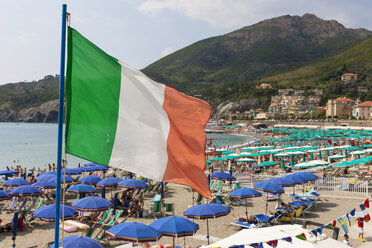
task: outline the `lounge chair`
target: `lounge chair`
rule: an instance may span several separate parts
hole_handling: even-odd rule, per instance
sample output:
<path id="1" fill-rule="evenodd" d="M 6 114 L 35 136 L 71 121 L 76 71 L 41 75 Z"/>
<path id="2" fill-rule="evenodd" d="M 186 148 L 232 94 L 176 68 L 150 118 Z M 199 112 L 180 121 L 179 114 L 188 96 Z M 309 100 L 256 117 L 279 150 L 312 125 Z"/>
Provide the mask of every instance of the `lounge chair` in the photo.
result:
<path id="1" fill-rule="evenodd" d="M 270 220 L 269 216 L 262 214 L 259 214 L 255 215 L 255 216 L 259 223 L 261 223 L 261 225 L 264 225 L 269 224 Z"/>
<path id="2" fill-rule="evenodd" d="M 34 198 L 30 203 L 25 209 L 25 211 L 31 211 L 34 207 L 36 203 L 38 200 L 38 198 Z"/>
<path id="3" fill-rule="evenodd" d="M 156 216 L 155 215 L 160 213 L 161 217 L 163 214 L 163 201 L 159 200 L 161 201 L 153 201 L 152 207 L 151 209 L 153 217 L 156 218 Z"/>
<path id="4" fill-rule="evenodd" d="M 101 219 L 95 222 L 97 224 L 105 224 L 110 218 L 111 220 L 112 213 L 113 215 L 113 210 L 111 209 L 107 210 L 106 210 L 103 215 Z"/>
<path id="5" fill-rule="evenodd" d="M 105 226 L 111 227 L 111 226 L 115 225 L 118 220 L 118 219 L 121 215 L 124 212 L 121 210 L 116 210 L 115 214 L 112 217 L 106 224 L 102 224 Z"/>
<path id="6" fill-rule="evenodd" d="M 173 216 L 174 214 L 174 208 L 175 204 L 173 203 L 165 203 L 165 208 L 164 206 L 165 212 L 166 213 L 172 213 Z"/>
<path id="7" fill-rule="evenodd" d="M 198 194 L 198 196 L 195 202 L 196 203 L 198 204 L 202 202 L 203 198 L 204 197 L 200 194 Z"/>
<path id="8" fill-rule="evenodd" d="M 26 205 L 26 204 L 29 200 L 29 198 L 25 198 L 21 204 L 20 204 L 18 208 L 14 209 L 17 211 L 19 211 L 23 209 Z"/>
<path id="9" fill-rule="evenodd" d="M 231 223 L 231 225 L 236 226 L 243 228 L 249 228 L 249 229 L 262 227 L 262 225 L 258 225 L 252 224 L 245 222 L 237 221 L 239 222 Z"/>
<path id="10" fill-rule="evenodd" d="M 6 207 L 6 210 L 12 210 L 15 206 L 19 198 L 17 197 L 13 198 L 10 202 L 10 205 Z"/>
<path id="11" fill-rule="evenodd" d="M 213 188 L 213 187 L 215 183 L 215 180 L 211 180 L 210 183 L 209 187 L 212 192 Z"/>
<path id="12" fill-rule="evenodd" d="M 35 211 L 39 209 L 43 206 L 45 202 L 45 198 L 41 198 L 39 202 L 39 204 L 38 202 L 36 208 L 35 208 L 30 211 Z"/>
<path id="13" fill-rule="evenodd" d="M 293 222 L 293 218 L 295 214 L 295 211 L 293 211 L 290 216 L 283 216 L 278 220 L 281 222 Z"/>

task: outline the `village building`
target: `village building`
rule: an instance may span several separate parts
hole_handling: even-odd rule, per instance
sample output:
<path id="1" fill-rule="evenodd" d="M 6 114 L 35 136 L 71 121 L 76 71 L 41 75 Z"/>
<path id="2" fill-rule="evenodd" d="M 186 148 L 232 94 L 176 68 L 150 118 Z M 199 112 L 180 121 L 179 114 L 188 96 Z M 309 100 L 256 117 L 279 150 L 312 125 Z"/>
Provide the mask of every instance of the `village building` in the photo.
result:
<path id="1" fill-rule="evenodd" d="M 358 86 L 358 93 L 367 93 L 368 92 L 368 88 L 365 86 Z"/>
<path id="2" fill-rule="evenodd" d="M 352 115 L 353 107 L 355 105 L 355 101 L 349 98 L 341 97 L 343 98 L 332 99 L 328 100 L 327 105 L 326 116 L 328 116 L 335 117 L 333 116 L 344 117 Z"/>
<path id="3" fill-rule="evenodd" d="M 357 74 L 350 73 L 346 73 L 342 75 L 341 78 L 342 82 L 353 82 L 357 80 Z"/>
<path id="4" fill-rule="evenodd" d="M 372 117 L 372 101 L 367 101 L 365 102 L 364 102 L 354 106 L 353 109 L 353 116 L 357 117 L 355 118 L 367 119 L 371 119 Z"/>

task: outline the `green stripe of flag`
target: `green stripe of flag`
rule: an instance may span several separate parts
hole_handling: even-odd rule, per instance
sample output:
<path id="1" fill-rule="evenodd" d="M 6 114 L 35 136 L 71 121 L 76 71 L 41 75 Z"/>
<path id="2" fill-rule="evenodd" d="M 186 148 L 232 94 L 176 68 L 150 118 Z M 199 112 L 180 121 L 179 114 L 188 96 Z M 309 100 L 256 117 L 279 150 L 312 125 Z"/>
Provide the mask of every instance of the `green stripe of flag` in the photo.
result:
<path id="1" fill-rule="evenodd" d="M 71 27 L 68 27 L 68 56 L 67 69 L 66 92 L 66 142 L 66 152 L 73 155 L 98 163 L 107 165 L 109 163 L 112 150 L 114 143 L 118 118 L 121 74 L 121 67 L 117 60 L 107 54 L 92 43 Z"/>

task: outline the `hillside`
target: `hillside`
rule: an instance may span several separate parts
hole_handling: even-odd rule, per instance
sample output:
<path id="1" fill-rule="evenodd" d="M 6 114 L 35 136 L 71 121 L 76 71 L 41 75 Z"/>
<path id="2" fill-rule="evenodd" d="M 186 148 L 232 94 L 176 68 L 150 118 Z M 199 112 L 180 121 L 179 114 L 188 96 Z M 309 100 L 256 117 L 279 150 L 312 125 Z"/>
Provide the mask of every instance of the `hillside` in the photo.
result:
<path id="1" fill-rule="evenodd" d="M 243 28 L 227 34 L 202 40 L 169 55 L 143 69 L 145 73 L 157 81 L 166 83 L 186 93 L 200 96 L 215 105 L 222 99 L 227 99 L 236 86 L 236 84 L 248 82 L 293 69 L 346 47 L 367 37 L 372 32 L 362 29 L 348 29 L 336 21 L 325 21 L 311 14 L 306 14 L 301 17 L 288 15 L 270 19 Z"/>

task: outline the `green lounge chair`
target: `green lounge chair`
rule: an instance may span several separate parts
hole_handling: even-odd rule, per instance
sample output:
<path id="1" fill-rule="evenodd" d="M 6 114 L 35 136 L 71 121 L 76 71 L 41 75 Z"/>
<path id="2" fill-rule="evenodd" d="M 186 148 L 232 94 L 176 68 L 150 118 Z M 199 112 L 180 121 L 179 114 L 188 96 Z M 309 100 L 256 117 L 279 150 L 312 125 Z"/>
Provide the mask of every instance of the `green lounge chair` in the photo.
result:
<path id="1" fill-rule="evenodd" d="M 196 203 L 201 203 L 203 199 L 203 196 L 200 194 L 198 194 L 198 196 L 196 200 Z"/>
<path id="2" fill-rule="evenodd" d="M 100 220 L 94 223 L 100 224 L 103 224 L 110 219 L 113 213 L 113 210 L 111 209 L 107 210 L 106 210 L 104 214 Z"/>
<path id="3" fill-rule="evenodd" d="M 35 211 L 39 209 L 44 205 L 45 199 L 46 198 L 41 198 L 41 199 L 36 208 L 34 209 L 31 210 L 34 211 Z"/>
<path id="4" fill-rule="evenodd" d="M 215 180 L 211 180 L 210 183 L 210 187 L 209 185 L 210 189 L 211 190 L 212 190 L 215 182 Z"/>
<path id="5" fill-rule="evenodd" d="M 162 215 L 163 202 L 161 201 L 155 201 L 153 202 L 152 211 L 153 217 L 156 218 L 155 214 L 160 213 Z"/>
<path id="6" fill-rule="evenodd" d="M 118 219 L 121 215 L 124 212 L 121 210 L 116 210 L 115 214 L 112 217 L 108 223 L 102 225 L 107 226 L 109 226 L 110 227 L 116 224 L 116 223 Z"/>
<path id="7" fill-rule="evenodd" d="M 173 216 L 174 214 L 174 205 L 176 204 L 172 203 L 166 203 L 165 206 L 165 213 L 172 213 Z"/>
<path id="8" fill-rule="evenodd" d="M 219 181 L 217 185 L 216 191 L 218 192 L 222 190 L 222 185 L 223 181 Z"/>
<path id="9" fill-rule="evenodd" d="M 37 198 L 34 198 L 30 204 L 25 210 L 26 211 L 30 211 L 35 207 L 36 203 L 38 200 Z"/>

